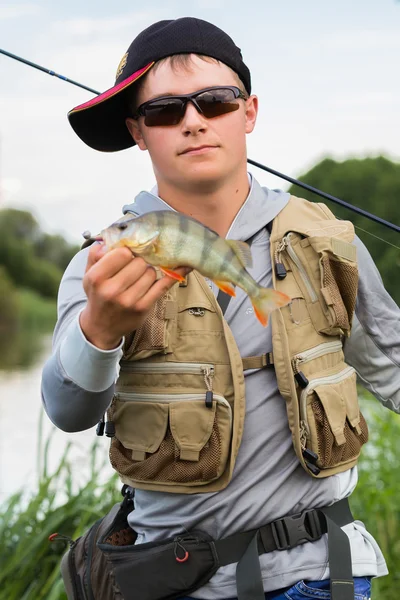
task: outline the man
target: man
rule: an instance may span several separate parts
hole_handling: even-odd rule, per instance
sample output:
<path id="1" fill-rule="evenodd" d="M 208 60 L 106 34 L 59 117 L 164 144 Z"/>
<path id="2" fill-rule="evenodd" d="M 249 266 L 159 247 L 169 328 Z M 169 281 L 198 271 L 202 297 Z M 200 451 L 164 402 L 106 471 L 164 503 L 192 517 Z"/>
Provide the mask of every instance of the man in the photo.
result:
<path id="1" fill-rule="evenodd" d="M 140 192 L 134 203 L 123 208 L 127 216 L 162 210 L 174 210 L 199 220 L 223 237 L 251 242 L 254 265 L 250 272 L 261 285 L 272 287 L 272 266 L 269 254 L 271 227 L 290 206 L 289 194 L 260 187 L 246 169 L 246 134 L 253 132 L 259 101 L 251 92 L 250 75 L 239 50 L 225 32 L 199 19 L 186 18 L 153 24 L 136 38 L 119 65 L 115 87 L 72 111 L 69 116 L 72 127 L 85 142 L 97 150 L 114 151 L 134 145 L 149 153 L 158 185 L 150 192 Z M 146 486 L 129 474 L 158 451 L 137 445 L 134 438 L 121 446 L 122 426 L 120 419 L 115 437 L 121 453 L 114 465 L 120 473 L 119 460 L 130 457 L 124 481 L 136 481 L 135 509 L 129 516 L 129 524 L 138 534 L 137 543 L 164 541 L 185 531 L 201 530 L 217 541 L 314 508 L 334 506 L 353 492 L 357 479 L 356 467 L 342 468 L 329 477 L 318 477 L 315 454 L 304 448 L 303 458 L 294 452 L 284 404 L 273 368 L 245 369 L 246 409 L 240 445 L 228 482 L 193 493 L 179 486 L 179 493 L 161 490 L 155 478 Z M 54 336 L 54 351 L 44 367 L 42 389 L 45 408 L 52 421 L 64 431 L 80 431 L 101 421 L 114 396 L 116 370 L 125 347 L 124 360 L 147 358 L 163 361 L 153 349 L 138 350 L 138 334 L 166 293 L 185 294 L 185 288 L 178 288 L 176 280 L 166 277 L 157 279 L 156 271 L 123 247 L 106 253 L 100 243 L 80 251 L 70 264 L 60 285 L 59 316 Z M 350 337 L 344 343 L 346 363 L 355 368 L 362 384 L 390 409 L 400 411 L 399 334 L 399 310 L 385 290 L 369 253 L 357 238 L 359 277 L 357 304 Z M 335 536 L 318 533 L 309 542 L 281 547 L 275 542 L 270 551 L 257 550 L 261 566 L 262 589 L 266 599 L 330 598 L 330 570 L 328 566 L 328 542 Z M 347 519 L 343 528 L 351 546 L 351 597 L 366 598 L 370 595 L 370 578 L 388 573 L 379 547 L 361 522 Z M 250 301 L 240 290 L 226 308 L 225 317 L 242 357 L 255 357 L 278 349 L 279 340 L 271 338 L 271 325 L 264 329 L 252 313 Z M 238 559 L 221 567 L 209 581 L 190 593 L 190 597 L 209 600 L 260 598 L 237 590 L 235 576 Z M 190 334 L 202 336 L 203 313 L 216 311 L 211 302 L 202 302 L 200 311 L 185 315 L 185 306 L 179 303 L 169 321 L 185 328 L 184 319 L 192 319 L 186 339 L 190 346 Z M 306 294 L 298 290 L 286 314 L 294 329 L 301 321 L 306 328 L 311 321 L 302 314 Z M 133 403 L 121 402 L 117 410 L 133 410 Z M 290 268 L 290 261 L 277 256 L 279 264 Z M 291 273 L 286 271 L 281 280 L 290 281 Z M 212 282 L 207 282 L 216 296 L 218 290 Z M 191 466 L 192 455 L 181 463 Z M 334 597 L 348 599 L 344 591 Z M 114 403 L 112 418 L 117 420 Z M 132 417 L 132 428 L 139 421 Z"/>

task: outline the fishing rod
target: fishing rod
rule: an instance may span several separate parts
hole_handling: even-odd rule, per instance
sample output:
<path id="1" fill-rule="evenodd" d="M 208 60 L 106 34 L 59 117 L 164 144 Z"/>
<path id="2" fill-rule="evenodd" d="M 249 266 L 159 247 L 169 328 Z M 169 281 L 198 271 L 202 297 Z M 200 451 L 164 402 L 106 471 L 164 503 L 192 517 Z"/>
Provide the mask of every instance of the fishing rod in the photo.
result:
<path id="1" fill-rule="evenodd" d="M 286 175 L 251 159 L 247 159 L 248 163 L 302 188 L 342 206 L 360 215 L 400 233 L 400 226 L 396 225 L 373 214 L 336 197 L 320 190 L 301 181 Z M 6 51 L 0 48 L 0 53 L 11 58 L 43 72 L 56 77 L 71 84 L 91 92 L 100 96 L 100 92 L 66 77 L 51 70 Z"/>

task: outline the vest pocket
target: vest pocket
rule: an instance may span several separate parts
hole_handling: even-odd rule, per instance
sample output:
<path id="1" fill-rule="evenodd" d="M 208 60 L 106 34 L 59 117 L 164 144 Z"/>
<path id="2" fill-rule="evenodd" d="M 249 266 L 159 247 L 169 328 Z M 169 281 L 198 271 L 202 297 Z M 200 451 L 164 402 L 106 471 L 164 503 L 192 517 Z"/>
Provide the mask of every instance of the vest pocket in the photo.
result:
<path id="1" fill-rule="evenodd" d="M 228 458 L 231 439 L 232 421 L 231 408 L 227 400 L 217 394 L 213 394 L 211 399 L 206 393 L 164 394 L 155 394 L 119 392 L 115 395 L 112 417 L 116 426 L 116 432 L 111 444 L 110 453 L 111 463 L 124 480 L 136 485 L 141 483 L 156 483 L 160 485 L 200 485 L 208 483 L 220 477 L 224 471 Z"/>
<path id="2" fill-rule="evenodd" d="M 167 292 L 156 301 L 143 324 L 128 337 L 124 351 L 124 358 L 136 360 L 148 358 L 156 354 L 166 354 L 170 352 L 171 340 L 175 332 L 173 332 L 176 312 L 176 305 L 172 298 L 171 293 Z"/>
<path id="3" fill-rule="evenodd" d="M 327 314 L 329 326 L 320 331 L 331 336 L 342 332 L 346 335 L 350 334 L 352 319 L 355 307 L 358 284 L 358 271 L 356 259 L 356 247 L 352 244 L 337 238 L 327 238 L 318 236 L 308 238 L 300 244 L 304 247 L 309 244 L 314 251 L 318 254 L 319 260 L 321 283 L 321 292 L 328 310 Z"/>
<path id="4" fill-rule="evenodd" d="M 303 451 L 307 449 L 319 456 L 315 463 L 319 469 L 327 469 L 344 465 L 351 467 L 348 463 L 355 462 L 359 456 L 362 445 L 368 441 L 368 430 L 367 425 L 358 405 L 355 370 L 348 366 L 338 373 L 310 381 L 305 389 L 301 392 L 300 399 L 301 432 L 300 437 Z"/>

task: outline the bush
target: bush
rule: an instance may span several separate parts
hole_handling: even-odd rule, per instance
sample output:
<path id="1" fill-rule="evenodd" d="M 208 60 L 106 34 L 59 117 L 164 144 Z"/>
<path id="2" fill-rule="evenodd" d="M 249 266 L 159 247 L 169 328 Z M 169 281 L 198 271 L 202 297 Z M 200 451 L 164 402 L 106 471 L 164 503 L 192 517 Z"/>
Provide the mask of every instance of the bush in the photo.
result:
<path id="1" fill-rule="evenodd" d="M 8 336 L 16 330 L 17 325 L 18 313 L 17 296 L 15 288 L 10 278 L 4 268 L 0 266 L 0 336 Z"/>
<path id="2" fill-rule="evenodd" d="M 374 398 L 363 391 L 361 402 L 362 410 L 366 417 L 370 431 L 370 440 L 363 450 L 362 456 L 359 464 L 359 483 L 351 498 L 351 507 L 356 518 L 364 522 L 367 528 L 377 541 L 385 557 L 389 571 L 389 576 L 373 580 L 373 591 L 372 596 L 374 600 L 397 600 L 400 581 L 400 487 L 398 471 L 398 464 L 400 453 L 400 419 L 398 415 L 386 409 Z"/>

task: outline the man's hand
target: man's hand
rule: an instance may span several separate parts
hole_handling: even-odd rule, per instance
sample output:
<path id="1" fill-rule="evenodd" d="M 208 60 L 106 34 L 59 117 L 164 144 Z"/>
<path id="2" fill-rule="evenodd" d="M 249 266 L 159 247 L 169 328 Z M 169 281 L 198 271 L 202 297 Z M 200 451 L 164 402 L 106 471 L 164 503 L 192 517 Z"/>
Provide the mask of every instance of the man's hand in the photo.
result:
<path id="1" fill-rule="evenodd" d="M 97 347 L 105 350 L 114 348 L 118 346 L 123 336 L 137 329 L 144 321 L 151 308 L 160 297 L 178 281 L 166 276 L 156 282 L 156 270 L 139 257 L 134 257 L 129 249 L 122 247 L 104 253 L 104 245 L 95 244 L 90 248 L 86 270 L 83 280 L 83 286 L 88 299 L 87 305 L 80 315 L 80 326 L 87 340 Z M 186 268 L 175 269 L 184 276 L 190 271 Z"/>

